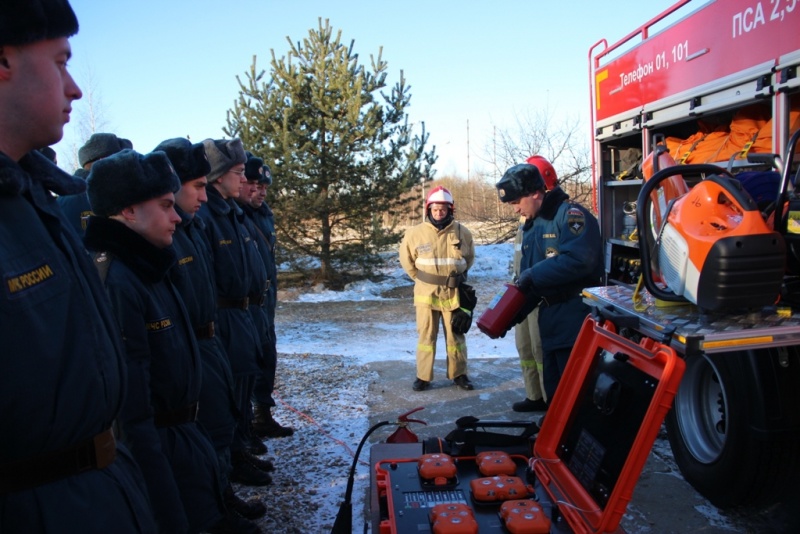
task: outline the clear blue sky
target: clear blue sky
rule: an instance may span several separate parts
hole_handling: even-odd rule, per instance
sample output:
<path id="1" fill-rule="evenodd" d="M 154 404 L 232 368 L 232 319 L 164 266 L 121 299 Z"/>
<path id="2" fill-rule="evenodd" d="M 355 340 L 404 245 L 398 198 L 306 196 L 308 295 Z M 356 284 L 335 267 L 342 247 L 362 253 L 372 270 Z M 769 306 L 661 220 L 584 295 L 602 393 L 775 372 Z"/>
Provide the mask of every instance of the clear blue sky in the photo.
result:
<path id="1" fill-rule="evenodd" d="M 588 49 L 603 37 L 610 45 L 676 2 L 672 0 L 616 0 L 609 2 L 562 0 L 497 0 L 493 2 L 437 0 L 395 2 L 348 0 L 227 0 L 70 0 L 80 22 L 80 33 L 71 39 L 73 54 L 69 67 L 81 88 L 94 90 L 94 101 L 101 104 L 103 129 L 131 140 L 138 151 L 148 152 L 164 139 L 188 135 L 195 143 L 209 137 L 221 137 L 227 111 L 238 95 L 237 75 L 244 76 L 256 54 L 262 67 L 269 69 L 270 49 L 280 58 L 290 50 L 286 37 L 297 43 L 318 26 L 318 18 L 329 19 L 332 27 L 342 31 L 343 42 L 355 41 L 355 49 L 363 63 L 383 45 L 383 58 L 388 62 L 390 87 L 398 80 L 401 69 L 411 87 L 410 120 L 416 123 L 424 121 L 439 155 L 437 177 L 454 174 L 465 177 L 483 169 L 494 126 L 514 132 L 518 115 L 549 109 L 555 116 L 581 119 L 589 140 Z M 77 122 L 88 101 L 75 102 L 71 123 L 66 126 L 64 139 L 56 146 L 61 166 L 71 173 L 69 152 L 80 145 Z"/>

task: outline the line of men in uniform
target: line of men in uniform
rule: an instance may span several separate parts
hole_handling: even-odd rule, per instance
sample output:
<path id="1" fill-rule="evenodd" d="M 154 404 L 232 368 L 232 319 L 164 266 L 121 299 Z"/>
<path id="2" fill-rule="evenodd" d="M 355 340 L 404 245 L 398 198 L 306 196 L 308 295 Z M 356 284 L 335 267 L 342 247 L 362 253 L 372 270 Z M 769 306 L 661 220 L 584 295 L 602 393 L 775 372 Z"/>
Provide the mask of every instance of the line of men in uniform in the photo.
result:
<path id="1" fill-rule="evenodd" d="M 78 32 L 78 21 L 67 0 L 8 0 L 0 8 L 0 272 L 4 281 L 0 298 L 0 337 L 5 345 L 0 362 L 0 532 L 261 532 L 254 520 L 267 512 L 263 502 L 238 498 L 231 482 L 264 487 L 271 482 L 272 459 L 259 458 L 267 452 L 262 438 L 292 435 L 292 429 L 278 424 L 272 417 L 276 357 L 274 319 L 276 281 L 274 220 L 263 198 L 272 178 L 262 160 L 245 152 L 240 139 L 195 142 L 180 138 L 167 139 L 146 155 L 133 150 L 131 142 L 108 133 L 95 134 L 79 152 L 81 168 L 73 177 L 62 171 L 40 149 L 60 141 L 74 101 L 83 95 L 66 68 L 71 52 L 68 38 Z"/>
<path id="2" fill-rule="evenodd" d="M 268 452 L 261 438 L 292 435 L 292 429 L 276 423 L 271 413 L 276 364 L 274 313 L 276 300 L 275 233 L 272 213 L 264 200 L 272 175 L 261 159 L 245 151 L 240 140 L 208 140 L 194 144 L 182 137 L 165 140 L 144 156 L 129 148 L 130 142 L 106 133 L 94 134 L 80 152 L 95 149 L 86 159 L 92 167 L 86 179 L 90 213 L 65 211 L 74 226 L 86 226 L 85 243 L 99 265 L 109 264 L 105 284 L 123 329 L 132 321 L 138 324 L 144 348 L 132 344 L 127 352 L 129 369 L 136 369 L 137 360 L 130 355 L 140 351 L 144 359 L 138 382 L 151 384 L 140 391 L 138 419 L 146 419 L 148 409 L 154 409 L 154 426 L 164 425 L 158 419 L 162 412 L 177 416 L 165 426 L 177 426 L 191 419 L 203 430 L 214 451 L 226 517 L 212 532 L 257 532 L 255 525 L 248 522 L 266 514 L 266 507 L 258 501 L 244 501 L 236 495 L 230 482 L 262 487 L 271 483 L 272 460 L 257 457 Z M 114 216 L 141 196 L 158 199 L 160 194 L 174 195 L 172 243 L 163 240 L 166 269 L 161 273 L 186 308 L 187 329 L 194 335 L 180 335 L 159 354 L 172 364 L 188 340 L 196 344 L 197 385 L 190 395 L 185 393 L 168 407 L 155 408 L 164 392 L 160 386 L 173 393 L 175 383 L 186 376 L 187 361 L 171 368 L 172 374 L 161 375 L 155 346 L 181 310 L 136 310 L 136 296 L 116 294 L 130 292 L 134 284 L 124 276 L 116 285 L 114 260 L 124 261 L 130 252 L 140 261 L 148 252 L 135 247 L 138 239 L 129 232 L 118 235 Z M 197 496 L 186 499 L 184 491 L 170 492 L 159 474 L 164 472 L 156 457 L 136 455 L 146 447 L 134 447 L 134 455 L 142 467 L 157 517 L 168 521 L 180 507 L 174 497 L 180 495 L 185 510 L 201 511 L 212 509 Z M 163 192 L 170 165 L 181 185 L 173 191 Z M 141 227 L 145 240 L 154 230 L 132 216 L 134 230 Z M 143 431 L 137 438 L 145 444 L 156 443 L 156 438 Z M 193 480 L 187 487 L 196 495 L 203 480 Z M 186 469 L 196 477 L 204 472 L 191 463 Z M 159 250 L 154 250 L 154 265 L 159 265 Z M 104 207 L 114 197 L 119 199 L 112 207 Z M 178 523 L 168 530 L 183 531 Z M 135 443 L 137 434 L 125 434 Z M 184 462 L 189 456 L 176 450 Z M 158 172 L 159 159 L 166 165 Z M 147 467 L 155 468 L 148 477 Z"/>

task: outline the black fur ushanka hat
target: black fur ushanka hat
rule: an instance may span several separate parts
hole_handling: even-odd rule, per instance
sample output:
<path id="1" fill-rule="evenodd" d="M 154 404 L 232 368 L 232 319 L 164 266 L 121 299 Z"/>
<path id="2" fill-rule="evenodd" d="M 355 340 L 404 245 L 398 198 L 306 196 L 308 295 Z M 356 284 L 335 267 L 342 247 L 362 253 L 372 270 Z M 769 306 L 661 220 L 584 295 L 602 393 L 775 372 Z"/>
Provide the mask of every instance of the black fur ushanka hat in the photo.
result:
<path id="1" fill-rule="evenodd" d="M 79 27 L 76 16 L 67 0 L 1 0 L 0 5 L 0 46 L 13 45 L 23 45 L 39 41 L 71 36 L 77 34 Z"/>
<path id="2" fill-rule="evenodd" d="M 193 144 L 186 138 L 173 138 L 161 142 L 153 151 L 165 151 L 182 183 L 197 179 L 208 175 L 211 169 L 203 143 L 197 143 Z"/>
<path id="3" fill-rule="evenodd" d="M 272 186 L 272 178 L 269 166 L 265 165 L 263 159 L 249 152 L 246 152 L 247 160 L 245 164 L 245 176 L 248 181 L 255 181 L 260 184 L 264 184 L 268 186 Z"/>
<path id="4" fill-rule="evenodd" d="M 128 148 L 94 163 L 87 180 L 89 202 L 95 215 L 103 217 L 119 214 L 123 209 L 160 196 L 170 192 L 175 193 L 180 189 L 181 183 L 165 152 L 157 151 L 143 155 Z"/>

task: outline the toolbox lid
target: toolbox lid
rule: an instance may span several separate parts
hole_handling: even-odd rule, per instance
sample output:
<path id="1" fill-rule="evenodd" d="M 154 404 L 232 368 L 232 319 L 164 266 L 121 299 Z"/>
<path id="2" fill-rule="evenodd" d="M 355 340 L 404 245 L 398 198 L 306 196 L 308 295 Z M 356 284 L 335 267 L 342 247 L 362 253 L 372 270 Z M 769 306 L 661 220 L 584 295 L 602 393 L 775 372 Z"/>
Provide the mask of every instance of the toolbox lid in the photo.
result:
<path id="1" fill-rule="evenodd" d="M 607 322 L 602 326 L 588 316 L 577 339 L 555 395 L 547 412 L 534 447 L 533 469 L 541 483 L 575 533 L 614 532 L 618 526 L 659 429 L 676 393 L 685 367 L 684 362 L 673 349 L 646 337 L 639 345 L 616 334 L 614 324 Z"/>

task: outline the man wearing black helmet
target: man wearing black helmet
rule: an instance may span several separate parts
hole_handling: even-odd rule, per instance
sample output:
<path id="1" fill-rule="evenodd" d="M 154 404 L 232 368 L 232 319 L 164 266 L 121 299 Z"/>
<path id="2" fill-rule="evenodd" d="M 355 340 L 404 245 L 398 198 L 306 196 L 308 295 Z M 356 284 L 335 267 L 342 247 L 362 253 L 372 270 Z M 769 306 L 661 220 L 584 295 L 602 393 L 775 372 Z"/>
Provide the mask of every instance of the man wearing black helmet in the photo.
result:
<path id="1" fill-rule="evenodd" d="M 538 321 L 543 349 L 543 372 L 546 395 L 551 402 L 584 319 L 590 311 L 580 297 L 582 288 L 600 285 L 603 273 L 602 248 L 598 222 L 590 211 L 574 201 L 558 186 L 548 190 L 539 166 L 526 163 L 510 167 L 496 185 L 500 200 L 513 206 L 516 213 L 527 219 L 517 286 L 527 294 L 527 305 L 517 319 L 521 320 L 538 305 L 539 309 Z"/>

